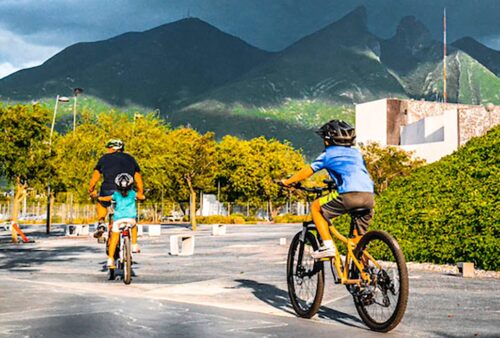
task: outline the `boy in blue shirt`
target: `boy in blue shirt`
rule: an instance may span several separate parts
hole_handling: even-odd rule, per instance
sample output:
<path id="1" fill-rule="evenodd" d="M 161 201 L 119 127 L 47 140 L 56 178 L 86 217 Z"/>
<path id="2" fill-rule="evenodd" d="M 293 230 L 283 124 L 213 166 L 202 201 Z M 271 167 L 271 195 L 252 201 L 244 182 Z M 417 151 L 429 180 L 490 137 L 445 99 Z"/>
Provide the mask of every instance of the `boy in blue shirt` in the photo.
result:
<path id="1" fill-rule="evenodd" d="M 137 193 L 132 188 L 134 181 L 131 175 L 127 173 L 121 173 L 115 178 L 115 182 L 117 190 L 111 196 L 99 197 L 99 201 L 114 201 L 115 205 L 113 217 L 113 223 L 109 241 L 107 267 L 111 269 L 115 268 L 114 255 L 119 239 L 120 224 L 125 223 L 132 224 L 135 228 L 137 213 L 136 203 Z"/>
<path id="2" fill-rule="evenodd" d="M 314 259 L 333 257 L 335 253 L 333 242 L 329 229 L 329 220 L 346 213 L 350 210 L 356 208 L 370 208 L 370 212 L 357 220 L 355 235 L 364 235 L 374 215 L 374 186 L 367 170 L 362 156 L 359 150 L 351 147 L 355 144 L 355 129 L 346 122 L 338 120 L 332 120 L 321 127 L 317 132 L 324 140 L 325 150 L 310 165 L 305 167 L 290 178 L 281 182 L 286 186 L 290 186 L 309 177 L 322 169 L 326 169 L 337 186 L 337 190 L 314 201 L 311 206 L 311 212 L 313 220 L 323 241 L 323 246 L 311 254 Z"/>

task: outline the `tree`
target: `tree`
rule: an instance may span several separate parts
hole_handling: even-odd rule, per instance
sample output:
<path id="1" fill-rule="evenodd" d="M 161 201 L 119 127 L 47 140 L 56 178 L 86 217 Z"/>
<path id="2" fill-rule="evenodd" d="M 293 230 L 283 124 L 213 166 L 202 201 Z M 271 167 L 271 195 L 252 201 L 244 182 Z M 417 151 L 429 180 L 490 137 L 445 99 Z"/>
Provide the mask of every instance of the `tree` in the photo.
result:
<path id="1" fill-rule="evenodd" d="M 141 167 L 141 171 L 149 200 L 158 201 L 163 192 L 168 186 L 166 179 L 166 172 L 173 169 L 168 166 L 163 149 L 169 129 L 162 121 L 153 114 L 140 115 L 136 114 L 133 117 L 114 111 L 97 115 L 94 119 L 88 118 L 76 128 L 74 132 L 69 132 L 58 140 L 56 147 L 57 151 L 58 175 L 61 186 L 67 191 L 76 191 L 81 200 L 88 199 L 88 183 L 98 159 L 105 153 L 105 142 L 112 138 L 122 139 L 125 143 L 125 151 L 133 155 Z"/>
<path id="2" fill-rule="evenodd" d="M 185 200 L 189 197 L 190 205 L 190 221 L 192 226 L 192 230 L 196 231 L 197 226 L 196 221 L 196 191 L 213 189 L 215 173 L 215 153 L 216 145 L 213 132 L 202 135 L 191 129 L 185 128 L 181 128 L 173 131 L 168 134 L 167 139 L 162 148 L 165 153 L 166 161 L 171 169 L 166 173 L 170 186 L 169 192 L 179 201 Z"/>
<path id="3" fill-rule="evenodd" d="M 13 106 L 0 106 L 0 158 L 2 158 L 0 165 L 0 175 L 15 184 L 15 191 L 12 216 L 12 221 L 16 223 L 20 207 L 20 203 L 26 194 L 28 186 L 39 187 L 47 183 L 48 178 L 52 173 L 52 166 L 49 165 L 49 140 L 50 130 L 48 126 L 50 120 L 48 110 L 38 105 L 17 105 Z M 13 229 L 12 232 L 12 238 L 14 242 L 18 240 Z"/>
<path id="4" fill-rule="evenodd" d="M 412 153 L 408 152 L 396 147 L 390 146 L 382 147 L 377 143 L 369 143 L 369 144 L 361 146 L 361 148 L 367 168 L 375 185 L 375 192 L 379 194 L 384 191 L 394 178 L 408 175 L 417 168 L 425 164 L 425 160 L 412 158 Z"/>
<path id="5" fill-rule="evenodd" d="M 263 137 L 256 138 L 248 141 L 242 140 L 232 136 L 225 136 L 218 146 L 217 159 L 218 166 L 217 177 L 223 186 L 224 195 L 232 201 L 246 202 L 255 205 L 267 204 L 270 215 L 275 215 L 277 210 L 273 208 L 272 201 L 282 203 L 286 200 L 286 196 L 274 181 L 284 178 L 301 168 L 304 164 L 301 154 L 286 143 L 281 143 L 274 139 L 268 140 Z"/>

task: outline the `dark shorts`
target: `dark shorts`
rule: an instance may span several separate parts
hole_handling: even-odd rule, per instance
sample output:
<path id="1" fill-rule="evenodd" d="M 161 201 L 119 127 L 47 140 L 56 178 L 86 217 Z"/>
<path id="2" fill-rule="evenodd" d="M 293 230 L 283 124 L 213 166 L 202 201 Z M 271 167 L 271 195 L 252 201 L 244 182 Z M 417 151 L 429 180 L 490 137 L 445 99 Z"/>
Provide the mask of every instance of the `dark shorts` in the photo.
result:
<path id="1" fill-rule="evenodd" d="M 117 190 L 100 190 L 99 197 L 105 197 L 113 195 L 113 193 Z M 98 203 L 100 203 L 103 207 L 107 208 L 111 206 L 111 202 L 109 201 L 99 201 L 98 199 Z"/>
<path id="2" fill-rule="evenodd" d="M 334 192 L 320 198 L 319 200 L 322 216 L 329 220 L 342 215 L 355 208 L 367 208 L 371 209 L 370 213 L 356 219 L 356 229 L 359 235 L 365 234 L 370 224 L 374 214 L 374 205 L 375 205 L 373 193 L 365 192 L 353 192 L 341 194 Z"/>

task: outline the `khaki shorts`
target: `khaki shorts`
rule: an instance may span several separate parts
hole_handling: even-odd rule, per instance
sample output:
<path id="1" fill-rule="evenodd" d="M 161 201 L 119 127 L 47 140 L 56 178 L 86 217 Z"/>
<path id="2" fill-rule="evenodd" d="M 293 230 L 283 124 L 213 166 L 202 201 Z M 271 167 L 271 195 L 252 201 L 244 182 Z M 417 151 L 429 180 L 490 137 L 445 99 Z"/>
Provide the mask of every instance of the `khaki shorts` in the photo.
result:
<path id="1" fill-rule="evenodd" d="M 320 198 L 319 201 L 322 215 L 329 221 L 334 218 L 349 212 L 349 210 L 356 208 L 368 208 L 372 210 L 368 213 L 356 219 L 356 228 L 359 235 L 365 234 L 370 224 L 374 214 L 374 205 L 375 205 L 373 193 L 365 192 L 353 192 L 341 194 L 335 191 L 327 195 Z"/>

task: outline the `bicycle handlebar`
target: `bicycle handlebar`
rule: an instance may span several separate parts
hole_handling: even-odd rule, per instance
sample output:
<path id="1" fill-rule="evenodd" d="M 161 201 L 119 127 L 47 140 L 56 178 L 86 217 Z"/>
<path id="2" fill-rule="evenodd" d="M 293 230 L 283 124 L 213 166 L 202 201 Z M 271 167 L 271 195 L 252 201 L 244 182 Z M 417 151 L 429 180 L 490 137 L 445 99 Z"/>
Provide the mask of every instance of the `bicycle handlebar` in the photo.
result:
<path id="1" fill-rule="evenodd" d="M 277 182 L 278 185 L 285 188 L 292 188 L 315 194 L 319 196 L 325 191 L 332 191 L 336 189 L 337 188 L 336 183 L 332 180 L 324 180 L 323 182 L 328 185 L 324 187 L 313 187 L 309 188 L 307 187 L 303 187 L 299 181 L 298 183 L 288 186 L 284 185 L 281 181 Z"/>

